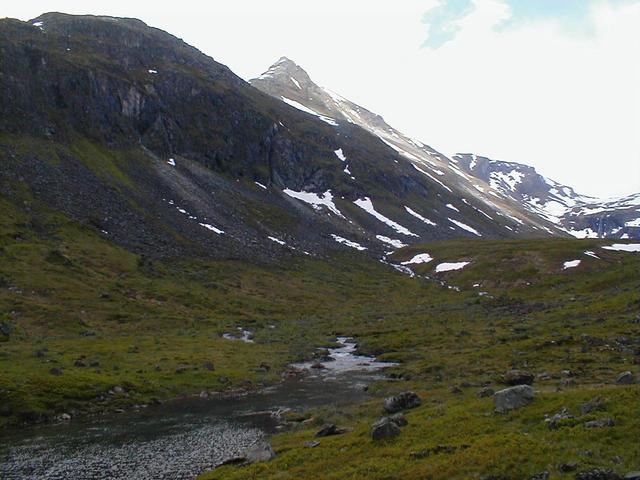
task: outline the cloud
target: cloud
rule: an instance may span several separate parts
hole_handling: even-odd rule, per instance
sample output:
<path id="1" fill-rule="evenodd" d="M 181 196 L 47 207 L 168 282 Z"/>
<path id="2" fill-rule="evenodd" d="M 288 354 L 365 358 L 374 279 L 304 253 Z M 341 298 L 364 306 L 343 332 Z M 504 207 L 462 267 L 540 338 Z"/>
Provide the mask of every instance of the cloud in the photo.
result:
<path id="1" fill-rule="evenodd" d="M 596 26 L 591 15 L 592 9 L 599 4 L 605 3 L 611 6 L 621 6 L 635 3 L 639 0 L 500 0 L 502 5 L 508 14 L 493 27 L 498 31 L 502 31 L 521 27 L 535 22 L 553 22 L 560 28 L 573 35 L 591 36 L 595 34 Z M 423 16 L 423 21 L 427 28 L 427 38 L 424 43 L 426 47 L 437 48 L 454 39 L 461 30 L 461 21 L 478 7 L 486 4 L 488 0 L 441 0 L 438 4 L 429 9 Z"/>
<path id="2" fill-rule="evenodd" d="M 461 28 L 459 21 L 474 9 L 474 4 L 472 0 L 445 0 L 427 11 L 423 16 L 422 20 L 427 27 L 428 31 L 427 39 L 424 43 L 425 47 L 438 48 L 447 42 L 453 40 Z"/>

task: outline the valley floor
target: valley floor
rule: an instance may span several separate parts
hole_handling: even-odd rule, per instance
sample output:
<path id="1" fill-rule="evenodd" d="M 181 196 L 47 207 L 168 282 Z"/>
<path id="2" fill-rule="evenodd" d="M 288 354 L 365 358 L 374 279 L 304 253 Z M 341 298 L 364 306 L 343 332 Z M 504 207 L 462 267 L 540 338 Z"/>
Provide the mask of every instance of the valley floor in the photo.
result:
<path id="1" fill-rule="evenodd" d="M 285 257 L 279 266 L 208 260 L 150 261 L 113 246 L 90 230 L 57 216 L 39 218 L 35 229 L 9 204 L 3 202 L 1 223 L 0 302 L 4 318 L 0 319 L 0 395 L 3 426 L 48 421 L 64 413 L 76 416 L 112 411 L 206 390 L 252 389 L 277 382 L 289 363 L 318 355 L 317 347 L 330 346 L 337 334 L 356 337 L 361 352 L 400 364 L 389 370 L 389 378 L 372 385 L 373 400 L 340 410 L 318 409 L 302 413 L 315 419 L 272 437 L 276 459 L 246 467 L 226 466 L 204 474 L 202 478 L 354 479 L 431 478 L 573 478 L 577 473 L 603 467 L 621 474 L 640 469 L 640 390 L 637 383 L 640 355 L 640 254 L 605 250 L 601 240 L 455 241 L 409 247 L 393 255 L 399 263 L 426 252 L 435 260 L 413 266 L 420 277 L 410 278 L 364 256 L 346 254 L 332 259 Z M 491 397 L 477 397 L 483 387 L 502 389 L 501 375 L 514 367 L 535 373 L 535 398 L 530 405 L 510 413 L 496 414 Z M 382 398 L 407 389 L 419 393 L 423 405 L 406 413 L 408 424 L 394 440 L 372 442 L 369 426 L 382 415 Z M 322 439 L 315 449 L 304 445 L 326 421 L 347 429 L 346 433 Z M 435 274 L 435 265 L 444 262 L 470 262 L 463 269 Z M 544 419 L 567 408 L 568 414 L 552 429 Z M 585 428 L 586 421 L 611 418 L 612 426 Z M 617 384 L 619 373 L 632 371 L 636 384 Z M 583 414 L 581 405 L 592 402 L 598 408 Z M 564 268 L 565 262 L 581 260 L 576 267 Z"/>

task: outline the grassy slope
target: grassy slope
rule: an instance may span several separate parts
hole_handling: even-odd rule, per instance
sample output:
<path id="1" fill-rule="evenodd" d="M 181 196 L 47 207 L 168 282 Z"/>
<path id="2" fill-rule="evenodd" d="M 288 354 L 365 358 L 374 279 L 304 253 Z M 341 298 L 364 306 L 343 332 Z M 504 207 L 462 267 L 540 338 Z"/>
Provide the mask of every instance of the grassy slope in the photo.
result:
<path id="1" fill-rule="evenodd" d="M 595 466 L 612 468 L 620 473 L 638 468 L 640 424 L 638 386 L 615 386 L 616 374 L 627 369 L 637 374 L 638 345 L 623 347 L 614 340 L 623 336 L 637 343 L 640 326 L 635 320 L 638 314 L 640 283 L 638 255 L 603 251 L 600 241 L 550 240 L 498 242 L 482 241 L 447 242 L 404 249 L 395 256 L 405 261 L 417 253 L 429 252 L 436 260 L 416 268 L 429 275 L 439 261 L 472 261 L 464 270 L 438 275 L 441 279 L 462 287 L 462 293 L 420 292 L 405 291 L 406 305 L 397 309 L 385 309 L 384 298 L 380 300 L 380 314 L 350 330 L 367 350 L 389 352 L 382 356 L 404 362 L 395 371 L 410 380 L 398 382 L 379 382 L 374 391 L 379 396 L 410 388 L 419 392 L 425 400 L 422 407 L 408 413 L 409 424 L 395 440 L 373 444 L 368 433 L 369 425 L 382 414 L 380 398 L 342 413 L 318 411 L 316 426 L 297 428 L 272 438 L 278 456 L 272 462 L 248 467 L 223 467 L 202 478 L 350 479 L 365 478 L 481 478 L 490 474 L 500 478 L 524 478 L 541 471 L 550 471 L 552 478 L 562 478 L 558 464 L 578 461 L 580 471 Z M 551 380 L 536 381 L 537 399 L 527 408 L 505 415 L 494 414 L 492 399 L 475 397 L 481 383 L 490 382 L 497 390 L 499 374 L 512 366 L 550 374 Z M 332 419 L 353 430 L 342 436 L 323 439 L 320 446 L 313 449 L 304 448 L 303 441 L 312 439 L 318 423 Z M 543 415 L 556 413 L 565 406 L 577 417 L 558 430 L 549 430 Z M 604 410 L 581 417 L 579 405 L 599 395 L 606 399 Z M 583 422 L 605 416 L 615 419 L 616 427 L 601 429 L 584 429 Z M 459 447 L 454 453 L 439 453 L 416 459 L 409 455 L 439 445 Z M 589 346 L 580 335 L 587 334 L 607 341 L 603 346 Z M 584 262 L 577 268 L 562 271 L 563 261 L 581 258 Z M 478 297 L 476 283 L 481 283 L 490 296 Z M 597 251 L 600 261 L 581 254 L 588 249 Z M 453 393 L 452 386 L 458 386 L 463 393 Z"/>
<path id="2" fill-rule="evenodd" d="M 341 412 L 315 411 L 316 423 L 335 419 L 352 430 L 345 435 L 324 440 L 319 448 L 305 449 L 302 444 L 313 435 L 314 427 L 293 430 L 272 439 L 279 456 L 272 462 L 247 468 L 225 467 L 208 475 L 213 478 L 462 478 L 494 474 L 516 479 L 544 469 L 556 474 L 558 463 L 578 461 L 583 469 L 589 465 L 610 466 L 621 472 L 638 467 L 638 386 L 614 386 L 615 375 L 624 370 L 634 370 L 638 346 L 621 346 L 616 337 L 638 338 L 639 255 L 604 251 L 598 241 L 559 240 L 513 241 L 455 241 L 408 248 L 396 253 L 397 260 L 407 260 L 417 253 L 428 252 L 437 260 L 415 268 L 428 276 L 439 261 L 472 261 L 464 270 L 435 276 L 461 288 L 460 293 L 428 280 L 409 279 L 362 257 L 346 255 L 328 261 L 304 258 L 285 262 L 279 268 L 226 261 L 185 260 L 151 264 L 109 243 L 95 231 L 55 214 L 31 198 L 19 208 L 0 198 L 0 256 L 0 308 L 13 331 L 0 345 L 0 401 L 11 406 L 13 417 L 0 417 L 4 423 L 65 411 L 102 411 L 163 397 L 276 381 L 284 364 L 311 354 L 315 346 L 325 345 L 338 333 L 357 336 L 361 349 L 403 363 L 394 372 L 409 380 L 380 382 L 371 389 L 377 397 L 412 387 L 425 398 L 424 405 L 408 414 L 410 424 L 396 440 L 374 445 L 368 438 L 368 425 L 380 415 L 380 398 Z M 532 406 L 508 415 L 493 415 L 491 400 L 475 398 L 479 383 L 493 382 L 509 367 L 525 367 L 536 372 L 547 371 L 553 378 L 535 383 L 539 394 Z M 597 395 L 606 397 L 606 410 L 577 420 L 575 424 L 550 432 L 542 417 L 567 405 L 576 414 L 578 404 Z M 241 325 L 256 333 L 254 345 L 230 341 L 219 337 Z M 413 460 L 408 454 L 441 444 L 470 447 Z M 586 431 L 581 422 L 607 415 L 616 419 L 615 428 Z M 606 340 L 606 345 L 590 347 L 580 338 L 583 333 Z M 562 262 L 581 258 L 581 266 L 563 272 Z M 559 387 L 563 370 L 572 370 L 571 385 Z M 128 392 L 112 396 L 104 395 L 115 385 L 123 385 Z M 100 362 L 98 366 L 74 367 L 74 361 L 84 355 L 84 363 Z M 586 249 L 596 250 L 601 260 L 582 255 Z M 64 370 L 59 377 L 48 373 L 52 366 Z M 215 364 L 214 372 L 202 367 L 207 360 Z M 263 361 L 273 366 L 268 372 L 258 368 Z M 461 386 L 462 393 L 452 393 L 453 385 Z M 40 358 L 34 352 L 48 348 Z"/>

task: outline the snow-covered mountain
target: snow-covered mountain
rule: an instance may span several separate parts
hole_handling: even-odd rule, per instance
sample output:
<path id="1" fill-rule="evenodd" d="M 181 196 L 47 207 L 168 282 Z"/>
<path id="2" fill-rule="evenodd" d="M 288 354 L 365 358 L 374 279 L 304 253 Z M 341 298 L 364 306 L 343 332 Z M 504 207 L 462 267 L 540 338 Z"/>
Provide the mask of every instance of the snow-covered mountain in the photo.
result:
<path id="1" fill-rule="evenodd" d="M 560 226 L 572 235 L 581 238 L 640 238 L 640 193 L 620 198 L 601 199 L 579 194 L 573 188 L 559 183 L 540 174 L 532 167 L 512 162 L 499 161 L 472 154 L 457 154 L 452 157 L 453 161 L 458 163 L 465 172 L 488 183 L 493 191 L 520 203 L 523 207 Z"/>
<path id="2" fill-rule="evenodd" d="M 640 194 L 619 199 L 601 200 L 576 193 L 573 188 L 558 183 L 541 175 L 532 167 L 516 163 L 497 161 L 471 154 L 457 154 L 450 158 L 420 141 L 410 138 L 386 123 L 382 117 L 328 89 L 315 84 L 304 69 L 288 58 L 282 57 L 260 76 L 250 81 L 253 86 L 300 110 L 315 116 L 329 124 L 348 122 L 358 125 L 376 136 L 411 162 L 414 168 L 450 192 L 456 192 L 462 199 L 471 198 L 488 206 L 487 210 L 475 207 L 478 212 L 491 218 L 501 215 L 525 223 L 530 222 L 532 214 L 543 222 L 536 226 L 554 234 L 570 234 L 577 237 L 601 237 L 634 238 L 640 236 Z"/>
<path id="3" fill-rule="evenodd" d="M 466 172 L 454 161 L 421 141 L 409 137 L 387 124 L 382 117 L 326 88 L 321 87 L 314 83 L 305 70 L 288 58 L 282 57 L 264 73 L 249 82 L 260 90 L 271 95 L 300 110 L 315 116 L 327 123 L 335 125 L 345 122 L 360 126 L 377 137 L 407 160 L 415 169 L 448 193 L 457 196 L 464 204 L 469 205 L 479 214 L 490 220 L 502 218 L 511 220 L 515 225 L 505 225 L 504 228 L 517 233 L 525 226 L 556 235 L 564 234 L 554 223 L 520 206 L 518 202 L 493 190 L 489 183 Z M 467 231 L 473 232 L 472 228 Z"/>

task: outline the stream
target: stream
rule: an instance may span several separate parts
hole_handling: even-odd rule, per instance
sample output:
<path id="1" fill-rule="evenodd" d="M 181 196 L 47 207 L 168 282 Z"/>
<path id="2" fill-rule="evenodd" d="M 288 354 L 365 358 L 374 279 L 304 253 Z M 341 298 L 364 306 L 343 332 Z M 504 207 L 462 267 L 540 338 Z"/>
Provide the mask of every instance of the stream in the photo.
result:
<path id="1" fill-rule="evenodd" d="M 236 397 L 191 398 L 173 401 L 139 411 L 73 420 L 67 423 L 27 427 L 0 432 L 0 479 L 23 479 L 77 480 L 92 479 L 190 479 L 230 459 L 242 456 L 249 447 L 265 436 L 276 432 L 280 423 L 277 413 L 291 409 L 298 411 L 321 406 L 338 406 L 364 401 L 367 397 L 364 386 L 382 377 L 380 370 L 394 364 L 379 362 L 374 358 L 355 354 L 356 345 L 346 337 L 338 337 L 340 347 L 329 350 L 330 360 L 321 362 L 324 368 L 311 368 L 314 362 L 294 364 L 294 368 L 308 370 L 308 374 L 285 379 L 281 383 L 260 392 Z"/>

